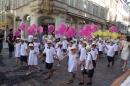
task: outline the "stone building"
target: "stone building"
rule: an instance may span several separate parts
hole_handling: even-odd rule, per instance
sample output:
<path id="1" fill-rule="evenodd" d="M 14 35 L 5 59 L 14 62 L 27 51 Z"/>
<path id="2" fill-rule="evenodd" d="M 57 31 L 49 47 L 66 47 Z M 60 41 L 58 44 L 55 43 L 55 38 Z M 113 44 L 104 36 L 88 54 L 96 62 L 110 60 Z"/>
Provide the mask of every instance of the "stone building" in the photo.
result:
<path id="1" fill-rule="evenodd" d="M 117 11 L 116 13 L 117 7 L 117 5 L 119 0 L 0 0 L 0 21 L 6 23 L 6 25 L 2 27 L 0 27 L 1 28 L 7 33 L 8 33 L 9 28 L 18 29 L 19 29 L 20 22 L 24 22 L 29 26 L 34 23 L 38 25 L 43 27 L 45 32 L 47 32 L 47 29 L 49 24 L 53 24 L 55 27 L 56 30 L 61 23 L 66 23 L 68 27 L 74 26 L 77 30 L 79 30 L 86 24 L 90 24 L 90 25 L 94 24 L 98 25 L 99 29 L 100 29 L 104 30 L 109 29 L 110 26 L 115 25 L 116 25 Z M 22 32 L 22 37 L 23 37 L 27 38 L 28 34 L 27 35 L 27 31 L 23 31 L 25 32 Z"/>

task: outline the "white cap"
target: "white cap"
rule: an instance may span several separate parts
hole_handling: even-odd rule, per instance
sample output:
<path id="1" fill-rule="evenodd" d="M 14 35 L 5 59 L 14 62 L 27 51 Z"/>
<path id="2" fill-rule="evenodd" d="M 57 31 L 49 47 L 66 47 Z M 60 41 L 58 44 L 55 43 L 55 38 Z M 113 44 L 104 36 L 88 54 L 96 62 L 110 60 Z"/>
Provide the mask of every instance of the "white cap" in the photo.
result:
<path id="1" fill-rule="evenodd" d="M 33 44 L 29 44 L 30 47 L 35 45 L 33 45 Z"/>
<path id="2" fill-rule="evenodd" d="M 64 39 L 66 39 L 65 35 L 63 38 Z"/>
<path id="3" fill-rule="evenodd" d="M 73 39 L 73 41 L 77 41 L 77 39 Z"/>
<path id="4" fill-rule="evenodd" d="M 113 38 L 112 40 L 111 38 L 110 42 L 114 42 Z"/>
<path id="5" fill-rule="evenodd" d="M 100 37 L 99 40 L 102 40 Z"/>
<path id="6" fill-rule="evenodd" d="M 92 45 L 96 45 L 96 43 L 92 43 Z"/>
<path id="7" fill-rule="evenodd" d="M 47 43 L 52 43 L 52 41 L 50 40 L 48 40 Z"/>
<path id="8" fill-rule="evenodd" d="M 58 45 L 62 45 L 62 43 L 60 42 L 58 42 Z"/>
<path id="9" fill-rule="evenodd" d="M 83 43 L 86 43 L 86 41 L 83 41 Z"/>
<path id="10" fill-rule="evenodd" d="M 25 39 L 26 38 L 22 38 L 20 39 L 24 41 Z"/>
<path id="11" fill-rule="evenodd" d="M 76 48 L 77 47 L 73 46 L 72 45 L 71 50 L 76 49 Z"/>
<path id="12" fill-rule="evenodd" d="M 86 49 L 87 50 L 91 51 L 91 47 L 89 46 L 87 46 Z"/>
<path id="13" fill-rule="evenodd" d="M 80 40 L 81 41 L 83 41 L 82 37 Z"/>
<path id="14" fill-rule="evenodd" d="M 36 39 L 37 39 L 37 37 L 33 38 Z"/>
<path id="15" fill-rule="evenodd" d="M 16 38 L 16 40 L 19 40 L 21 38 Z"/>

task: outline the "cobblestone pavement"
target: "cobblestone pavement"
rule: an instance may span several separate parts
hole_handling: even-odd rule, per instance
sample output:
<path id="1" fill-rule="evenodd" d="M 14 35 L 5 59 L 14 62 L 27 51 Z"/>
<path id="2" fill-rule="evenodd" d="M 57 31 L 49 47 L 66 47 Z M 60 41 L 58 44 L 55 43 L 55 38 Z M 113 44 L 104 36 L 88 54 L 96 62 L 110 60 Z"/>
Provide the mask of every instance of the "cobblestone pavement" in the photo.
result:
<path id="1" fill-rule="evenodd" d="M 69 79 L 69 73 L 67 71 L 67 59 L 66 59 L 62 62 L 60 67 L 57 67 L 57 61 L 56 59 L 53 67 L 53 71 L 54 71 L 52 78 L 51 76 L 51 79 L 45 81 L 45 80 L 42 79 L 47 75 L 47 70 L 45 68 L 45 63 L 42 63 L 40 60 L 38 66 L 42 69 L 40 73 L 37 73 L 36 70 L 33 70 L 33 73 L 30 75 L 26 76 L 27 70 L 28 72 L 28 68 L 27 64 L 24 64 L 24 70 L 20 71 L 16 70 L 19 68 L 17 67 L 13 67 L 15 60 L 13 59 L 8 59 L 8 51 L 9 50 L 5 49 L 3 51 L 3 57 L 1 57 L 0 62 L 0 86 L 77 86 L 81 79 L 81 73 L 80 68 L 76 73 L 76 78 L 72 84 L 68 85 L 67 82 Z M 107 68 L 107 61 L 103 58 L 98 60 L 97 67 L 95 70 L 93 80 L 93 86 L 110 86 L 113 81 L 117 78 L 123 74 L 121 67 L 121 63 L 119 58 L 115 61 L 115 65 L 110 67 L 111 68 Z M 88 81 L 88 77 L 86 75 L 85 79 L 85 83 L 89 82 Z M 127 70 L 130 65 L 130 61 L 128 61 Z"/>

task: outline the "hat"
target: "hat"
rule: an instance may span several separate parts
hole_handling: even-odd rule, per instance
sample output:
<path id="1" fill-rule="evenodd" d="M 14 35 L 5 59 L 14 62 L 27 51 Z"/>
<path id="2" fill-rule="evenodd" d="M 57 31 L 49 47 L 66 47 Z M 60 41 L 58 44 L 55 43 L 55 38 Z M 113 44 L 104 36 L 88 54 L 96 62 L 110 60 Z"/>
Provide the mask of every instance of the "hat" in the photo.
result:
<path id="1" fill-rule="evenodd" d="M 52 41 L 50 40 L 48 40 L 47 43 L 52 43 Z"/>
<path id="2" fill-rule="evenodd" d="M 77 39 L 73 39 L 73 41 L 77 41 Z"/>
<path id="3" fill-rule="evenodd" d="M 107 42 L 110 42 L 108 39 Z"/>
<path id="4" fill-rule="evenodd" d="M 48 38 L 44 38 L 44 40 L 48 40 Z"/>
<path id="5" fill-rule="evenodd" d="M 91 51 L 91 47 L 89 46 L 87 46 L 86 49 L 87 50 Z"/>
<path id="6" fill-rule="evenodd" d="M 58 45 L 62 45 L 62 43 L 60 42 L 58 42 Z"/>
<path id="7" fill-rule="evenodd" d="M 33 44 L 29 44 L 30 47 L 35 45 L 33 45 Z"/>
<path id="8" fill-rule="evenodd" d="M 96 43 L 92 43 L 92 46 L 96 45 Z"/>
<path id="9" fill-rule="evenodd" d="M 73 43 L 72 39 L 70 42 L 71 43 Z"/>
<path id="10" fill-rule="evenodd" d="M 16 38 L 16 40 L 19 40 L 21 38 Z"/>
<path id="11" fill-rule="evenodd" d="M 26 38 L 22 38 L 20 39 L 24 41 L 25 39 Z"/>
<path id="12" fill-rule="evenodd" d="M 103 39 L 99 38 L 100 41 Z"/>
<path id="13" fill-rule="evenodd" d="M 81 41 L 83 41 L 82 37 L 80 40 Z"/>
<path id="14" fill-rule="evenodd" d="M 73 46 L 72 45 L 71 50 L 76 49 L 76 48 L 77 47 Z"/>
<path id="15" fill-rule="evenodd" d="M 64 39 L 66 39 L 65 35 L 63 38 Z"/>
<path id="16" fill-rule="evenodd" d="M 36 39 L 37 39 L 37 37 L 33 38 Z"/>
<path id="17" fill-rule="evenodd" d="M 86 41 L 84 41 L 82 42 L 86 44 Z"/>
<path id="18" fill-rule="evenodd" d="M 112 40 L 111 38 L 110 42 L 114 42 L 113 38 Z"/>

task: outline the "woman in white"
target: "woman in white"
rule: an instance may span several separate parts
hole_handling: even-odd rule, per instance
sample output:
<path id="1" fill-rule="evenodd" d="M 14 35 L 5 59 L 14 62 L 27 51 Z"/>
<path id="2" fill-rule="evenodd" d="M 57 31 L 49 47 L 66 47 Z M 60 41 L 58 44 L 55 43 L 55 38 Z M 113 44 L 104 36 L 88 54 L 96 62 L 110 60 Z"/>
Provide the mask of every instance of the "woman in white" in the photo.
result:
<path id="1" fill-rule="evenodd" d="M 82 45 L 82 47 L 80 51 L 80 58 L 79 59 L 81 62 L 85 59 L 86 55 L 86 51 L 85 46 L 86 48 L 86 42 L 84 41 Z M 84 68 L 84 65 L 86 64 L 83 63 L 79 66 L 81 66 L 81 70 L 85 69 Z"/>
<path id="2" fill-rule="evenodd" d="M 60 60 L 63 56 L 62 47 L 62 43 L 60 42 L 58 42 L 58 48 L 56 49 L 57 53 L 57 55 L 59 58 Z M 59 61 L 57 66 L 60 66 L 60 62 Z"/>
<path id="3" fill-rule="evenodd" d="M 38 41 L 37 37 L 34 38 L 34 44 L 33 42 L 34 46 L 34 50 L 38 53 L 36 54 L 39 54 L 40 43 Z"/>
<path id="4" fill-rule="evenodd" d="M 20 49 L 21 45 L 20 38 L 16 38 L 16 42 L 14 44 L 15 48 L 15 52 L 16 64 L 15 63 L 14 67 L 17 66 L 19 58 L 20 58 Z"/>
<path id="5" fill-rule="evenodd" d="M 26 75 L 31 74 L 31 69 L 32 67 L 38 69 L 37 73 L 38 72 L 40 72 L 40 68 L 36 67 L 38 65 L 37 56 L 38 55 L 36 51 L 34 49 L 34 45 L 33 44 L 29 44 L 30 51 L 29 54 L 28 63 L 29 67 L 29 71 L 30 72 L 26 73 Z"/>
<path id="6" fill-rule="evenodd" d="M 78 59 L 77 61 L 78 56 L 76 51 L 76 47 L 74 46 L 72 47 L 71 48 L 71 52 L 69 53 L 60 60 L 61 61 L 65 58 L 69 56 L 68 67 L 68 71 L 70 74 L 70 81 L 69 79 L 68 84 L 73 83 L 73 79 L 75 78 L 75 73 L 73 73 L 77 71 L 77 65 L 78 67 L 77 63 L 78 65 Z"/>
<path id="7" fill-rule="evenodd" d="M 123 62 L 123 68 L 122 66 L 124 72 L 126 67 L 127 62 L 130 52 L 130 37 L 128 36 L 126 37 L 124 42 L 122 42 L 119 53 L 122 49 L 121 56 L 121 58 Z"/>

